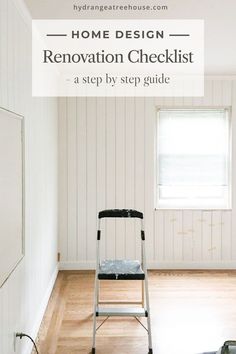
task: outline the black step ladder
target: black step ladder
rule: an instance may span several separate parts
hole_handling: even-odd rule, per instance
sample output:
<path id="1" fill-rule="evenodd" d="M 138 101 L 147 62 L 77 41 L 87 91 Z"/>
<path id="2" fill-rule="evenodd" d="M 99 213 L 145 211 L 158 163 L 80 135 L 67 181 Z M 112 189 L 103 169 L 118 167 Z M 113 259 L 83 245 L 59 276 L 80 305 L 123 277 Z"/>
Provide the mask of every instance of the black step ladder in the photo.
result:
<path id="1" fill-rule="evenodd" d="M 139 323 L 144 327 L 144 325 L 140 322 L 139 317 L 146 317 L 147 321 L 148 345 L 149 349 L 148 354 L 152 354 L 152 338 L 151 333 L 150 310 L 149 303 L 148 282 L 145 249 L 145 234 L 143 224 L 143 213 L 132 209 L 114 209 L 112 210 L 103 210 L 98 213 L 97 247 L 96 258 L 95 289 L 94 296 L 94 306 L 93 329 L 93 339 L 92 354 L 95 354 L 96 340 L 96 332 L 106 320 L 109 316 L 131 316 L 136 318 Z M 141 252 L 141 263 L 137 260 L 100 260 L 101 220 L 104 218 L 136 218 L 140 219 Z M 127 307 L 126 308 L 117 306 L 113 308 L 100 306 L 100 305 L 117 304 L 117 302 L 107 301 L 100 301 L 99 296 L 99 280 L 138 280 L 142 281 L 142 301 L 138 302 L 123 301 L 118 303 L 119 305 L 124 304 L 135 305 L 137 306 Z M 96 318 L 104 315 L 106 318 L 102 324 L 96 329 Z"/>

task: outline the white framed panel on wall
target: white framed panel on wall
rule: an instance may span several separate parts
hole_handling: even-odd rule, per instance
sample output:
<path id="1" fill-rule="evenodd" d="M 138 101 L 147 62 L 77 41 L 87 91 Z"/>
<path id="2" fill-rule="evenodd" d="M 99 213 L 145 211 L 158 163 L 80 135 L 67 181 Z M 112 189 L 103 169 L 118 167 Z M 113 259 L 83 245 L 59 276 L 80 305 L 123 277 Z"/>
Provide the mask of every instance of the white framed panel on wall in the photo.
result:
<path id="1" fill-rule="evenodd" d="M 24 256 L 24 118 L 16 113 L 0 108 L 0 246 L 0 287 L 2 286 Z"/>

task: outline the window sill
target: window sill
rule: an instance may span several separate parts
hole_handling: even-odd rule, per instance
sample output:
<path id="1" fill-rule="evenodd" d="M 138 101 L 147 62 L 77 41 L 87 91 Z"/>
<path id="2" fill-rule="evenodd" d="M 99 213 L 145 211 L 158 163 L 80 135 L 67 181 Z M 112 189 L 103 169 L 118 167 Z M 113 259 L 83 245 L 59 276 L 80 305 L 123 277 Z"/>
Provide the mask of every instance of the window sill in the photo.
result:
<path id="1" fill-rule="evenodd" d="M 158 207 L 154 208 L 154 211 L 160 211 L 177 210 L 185 210 L 202 211 L 232 211 L 232 207 L 202 207 L 204 208 L 196 207 Z"/>

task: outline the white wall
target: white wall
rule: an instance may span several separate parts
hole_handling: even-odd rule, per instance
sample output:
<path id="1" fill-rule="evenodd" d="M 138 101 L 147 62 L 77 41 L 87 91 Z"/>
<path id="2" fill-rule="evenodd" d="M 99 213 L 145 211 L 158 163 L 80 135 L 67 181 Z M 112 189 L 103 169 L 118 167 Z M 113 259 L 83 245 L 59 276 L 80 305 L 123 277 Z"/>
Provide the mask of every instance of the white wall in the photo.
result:
<path id="1" fill-rule="evenodd" d="M 171 268 L 228 268 L 236 266 L 236 244 L 235 239 L 236 217 L 236 185 L 233 186 L 233 211 L 178 210 L 154 211 L 154 151 L 156 106 L 232 106 L 233 114 L 233 163 L 236 158 L 236 112 L 236 83 L 231 79 L 206 80 L 205 98 L 165 98 L 161 99 L 151 98 L 60 98 L 59 123 L 59 188 L 60 192 L 59 211 L 59 247 L 61 254 L 61 269 L 88 268 L 94 267 L 96 241 L 96 215 L 99 210 L 106 208 L 135 208 L 144 211 L 147 237 L 147 258 L 150 267 Z M 102 250 L 106 257 L 137 257 L 139 250 L 139 237 L 133 233 L 138 227 L 129 221 L 114 222 L 109 220 L 106 225 L 106 235 Z"/>
<path id="2" fill-rule="evenodd" d="M 0 106 L 25 116 L 25 169 L 26 193 L 25 256 L 23 260 L 0 290 L 0 354 L 13 354 L 13 332 L 23 331 L 35 336 L 57 272 L 57 127 L 57 101 L 53 99 L 32 99 L 31 94 L 31 22 L 19 0 L 0 0 Z M 25 338 L 17 341 L 17 354 L 30 353 L 30 346 Z"/>

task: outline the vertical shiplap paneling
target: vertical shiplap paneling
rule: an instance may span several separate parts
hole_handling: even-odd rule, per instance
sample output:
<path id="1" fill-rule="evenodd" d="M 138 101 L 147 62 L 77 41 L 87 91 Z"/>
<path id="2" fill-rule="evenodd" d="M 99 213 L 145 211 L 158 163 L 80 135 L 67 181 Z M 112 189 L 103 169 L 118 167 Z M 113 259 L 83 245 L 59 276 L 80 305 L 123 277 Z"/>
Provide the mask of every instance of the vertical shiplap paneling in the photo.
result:
<path id="1" fill-rule="evenodd" d="M 125 138 L 125 98 L 120 98 L 120 97 L 116 99 L 116 158 L 115 156 L 116 162 L 116 208 L 121 209 L 125 208 L 125 158 L 126 154 L 125 147 L 126 149 Z M 123 219 L 118 219 L 115 221 L 116 225 L 116 258 L 119 259 L 125 258 L 124 257 L 126 247 L 126 243 L 125 220 Z"/>
<path id="2" fill-rule="evenodd" d="M 87 237 L 87 115 L 87 100 L 83 98 L 77 98 L 77 163 L 77 172 L 78 180 L 77 178 L 78 188 L 78 216 L 77 214 L 78 222 L 78 259 L 80 259 L 82 263 L 85 263 L 87 259 L 87 250 L 88 246 Z"/>
<path id="3" fill-rule="evenodd" d="M 202 239 L 203 221 L 204 223 L 203 216 L 203 212 L 198 210 L 193 210 L 193 261 L 196 262 L 202 259 Z"/>
<path id="4" fill-rule="evenodd" d="M 159 106 L 164 107 L 174 107 L 174 98 L 172 97 L 163 97 L 161 101 L 162 101 L 161 105 Z M 161 100 L 157 99 L 158 102 L 161 102 L 159 101 Z"/>
<path id="5" fill-rule="evenodd" d="M 152 157 L 154 162 L 153 165 L 154 170 L 153 173 L 153 201 L 154 205 L 153 218 L 153 259 L 157 262 L 164 262 L 164 211 L 156 209 L 156 204 L 157 172 L 158 174 L 157 167 L 157 163 L 156 159 L 157 155 L 156 153 L 157 143 L 156 135 L 157 133 L 156 126 L 157 112 L 160 107 L 164 106 L 164 98 L 158 97 L 153 97 L 154 111 L 155 109 L 154 116 L 154 121 L 153 138 L 154 136 L 153 145 L 153 150 Z M 145 105 L 149 104 L 147 100 Z M 148 246 L 147 249 L 148 251 Z"/>
<path id="6" fill-rule="evenodd" d="M 59 198 L 59 251 L 61 255 L 61 261 L 68 261 L 68 241 L 67 243 L 68 235 L 68 189 L 68 156 L 67 152 L 68 146 L 67 117 L 67 99 L 63 98 L 59 100 L 58 112 L 59 110 L 59 127 L 60 125 L 59 134 L 59 138 L 60 142 L 59 149 L 59 155 L 58 155 L 60 163 L 58 169 L 60 178 L 59 179 L 59 191 L 60 189 Z"/>
<path id="7" fill-rule="evenodd" d="M 14 61 L 18 57 L 15 57 L 14 49 L 16 41 L 15 40 L 15 25 L 14 21 L 15 15 L 15 11 L 14 6 L 12 1 L 8 1 L 7 4 L 8 11 L 7 12 L 7 25 L 8 23 L 7 32 L 7 47 L 4 49 L 7 50 L 8 56 L 7 58 L 8 62 L 7 68 L 8 90 L 8 107 L 11 107 L 12 110 L 15 111 L 15 103 L 16 99 L 14 86 L 15 84 L 15 68 Z"/>
<path id="8" fill-rule="evenodd" d="M 232 82 L 229 80 L 225 80 L 223 81 L 222 82 L 222 105 L 230 107 L 232 104 Z"/>
<path id="9" fill-rule="evenodd" d="M 218 80 L 214 80 L 216 81 L 213 81 L 212 92 L 212 105 L 215 106 L 222 106 L 223 103 L 222 102 L 223 95 L 222 94 L 222 81 Z"/>
<path id="10" fill-rule="evenodd" d="M 106 98 L 98 98 L 97 101 L 97 142 L 96 146 L 97 154 L 97 196 L 96 194 L 97 202 L 97 213 L 102 210 L 106 209 Z M 106 242 L 105 224 L 103 220 L 101 224 L 101 229 L 102 233 L 100 246 L 101 256 L 103 259 L 105 258 Z"/>
<path id="11" fill-rule="evenodd" d="M 42 315 L 42 309 L 47 299 L 57 268 L 56 258 L 58 234 L 57 219 L 57 178 L 58 174 L 57 167 L 57 147 L 58 143 L 57 126 L 58 121 L 56 99 L 32 98 L 31 85 L 31 22 L 23 1 L 1 0 L 0 5 L 0 106 L 15 112 L 24 116 L 25 128 L 25 243 L 26 252 L 23 259 L 2 287 L 0 291 L 0 353 L 9 354 L 14 353 L 13 342 L 13 333 L 20 330 L 25 331 L 35 338 L 38 327 L 38 322 Z M 29 352 L 31 348 L 29 342 L 19 341 L 15 352 L 20 353 Z M 67 140 L 67 131 L 60 140 Z M 62 174 L 67 173 L 67 169 L 63 167 Z M 63 242 L 67 234 L 63 232 Z M 67 165 L 67 155 L 64 160 Z M 62 186 L 67 188 L 67 182 Z"/>
<path id="12" fill-rule="evenodd" d="M 194 231 L 193 222 L 193 211 L 191 210 L 183 210 L 183 260 L 186 261 L 191 262 L 193 259 L 193 235 Z M 199 237 L 199 235 L 196 236 Z"/>
<path id="13" fill-rule="evenodd" d="M 172 219 L 170 221 L 172 225 L 173 229 L 173 246 L 174 260 L 180 262 L 183 260 L 183 241 L 184 237 L 183 224 L 183 214 L 182 210 L 174 210 Z"/>
<path id="14" fill-rule="evenodd" d="M 5 323 L 4 326 L 8 325 L 7 326 L 6 328 L 19 328 L 20 324 L 20 322 L 19 318 L 14 317 L 19 313 L 19 310 L 21 306 L 22 301 L 24 301 L 24 297 L 20 294 L 16 297 L 15 291 L 16 287 L 20 289 L 21 283 L 21 281 L 17 275 L 14 272 L 11 279 L 8 284 L 8 298 L 7 300 L 9 305 L 8 307 L 8 311 L 6 311 L 7 321 L 9 323 Z M 10 339 L 8 342 L 8 346 L 7 351 L 3 352 L 6 353 L 12 353 L 12 342 Z M 35 318 L 30 314 L 32 317 L 31 321 Z M 10 312 L 9 308 L 11 308 Z"/>
<path id="15" fill-rule="evenodd" d="M 236 140 L 235 136 L 236 128 L 236 81 L 235 81 L 233 82 L 232 83 L 232 91 L 231 95 L 232 101 L 232 130 L 233 134 L 232 145 L 232 208 L 232 228 L 231 251 L 231 255 L 233 260 L 236 260 L 236 236 L 235 238 L 236 232 L 236 187 L 235 183 L 236 179 L 236 165 L 235 161 L 236 151 Z"/>
<path id="16" fill-rule="evenodd" d="M 183 97 L 175 97 L 172 99 L 173 101 L 172 105 L 175 107 L 183 107 L 184 101 Z"/>
<path id="17" fill-rule="evenodd" d="M 192 105 L 196 107 L 201 107 L 203 104 L 204 100 L 204 96 L 200 96 L 202 97 L 193 97 L 192 100 Z"/>
<path id="18" fill-rule="evenodd" d="M 9 298 L 10 294 L 9 292 L 9 288 L 8 284 L 4 286 L 1 292 L 2 310 L 2 314 L 3 327 L 1 328 L 3 337 L 3 353 L 11 353 L 11 344 L 9 340 L 5 340 L 9 335 L 10 328 L 9 319 L 9 313 L 8 315 L 9 307 Z"/>
<path id="19" fill-rule="evenodd" d="M 93 97 L 87 98 L 87 241 L 89 245 L 87 252 L 87 258 L 90 262 L 95 259 L 96 241 L 96 227 L 97 211 L 96 198 L 97 190 L 96 192 L 97 182 L 96 178 L 97 169 L 96 140 L 97 136 L 96 132 L 97 126 L 97 99 Z"/>
<path id="20" fill-rule="evenodd" d="M 0 334 L 0 352 L 3 353 L 4 353 L 4 349 L 3 347 L 5 342 L 4 338 L 3 329 L 5 326 L 4 326 L 3 309 L 3 292 L 1 287 L 0 290 L 0 329 L 1 327 Z"/>
<path id="21" fill-rule="evenodd" d="M 231 226 L 232 222 L 231 221 L 231 211 L 222 211 L 222 217 L 221 221 L 222 225 L 221 233 L 222 231 L 221 248 L 221 256 L 223 261 L 227 261 L 231 260 L 231 241 L 232 243 L 231 236 L 232 238 Z"/>
<path id="22" fill-rule="evenodd" d="M 191 97 L 184 97 L 183 100 L 183 107 L 192 107 L 193 105 L 193 98 Z"/>
<path id="23" fill-rule="evenodd" d="M 145 179 L 144 202 L 145 231 L 146 233 L 146 250 L 150 261 L 154 261 L 154 252 L 155 248 L 154 233 L 155 201 L 154 203 L 155 189 L 155 182 L 154 178 L 155 174 L 154 147 L 155 141 L 156 114 L 156 109 L 153 97 L 146 97 L 145 100 L 145 111 L 144 122 L 145 126 L 144 135 L 145 133 L 144 142 L 144 152 L 145 174 L 144 179 Z"/>
<path id="24" fill-rule="evenodd" d="M 155 111 L 160 107 L 166 106 L 165 105 L 165 97 L 153 97 L 153 102 L 155 110 Z"/>
<path id="25" fill-rule="evenodd" d="M 222 211 L 221 216 L 221 257 L 222 261 L 230 261 L 232 258 L 232 252 L 231 248 L 232 240 L 231 241 L 232 233 L 232 219 L 231 221 L 232 211 L 230 210 L 228 211 Z M 221 82 L 222 86 L 222 105 L 227 107 L 231 107 L 232 105 L 232 112 L 231 121 L 234 119 L 235 122 L 235 107 L 236 99 L 234 102 L 233 95 L 233 87 L 232 82 L 228 80 L 225 80 Z M 235 165 L 234 161 L 231 156 L 233 166 L 232 167 L 233 171 L 235 171 Z M 233 210 L 235 210 L 235 205 L 233 205 Z M 234 118 L 233 115 L 233 110 L 234 112 Z M 235 196 L 232 197 L 235 198 Z"/>
<path id="26" fill-rule="evenodd" d="M 145 102 L 144 98 L 138 97 L 135 100 L 135 151 L 134 155 L 135 163 L 135 174 L 134 178 L 135 184 L 135 202 L 134 207 L 138 210 L 144 212 L 144 208 L 145 204 L 144 199 L 145 177 L 145 116 Z M 135 240 L 136 244 L 135 253 L 135 258 L 139 260 L 141 253 L 141 249 L 140 232 L 141 228 L 140 224 L 140 220 L 135 220 Z"/>
<path id="27" fill-rule="evenodd" d="M 173 234 L 173 230 L 174 214 L 173 210 L 165 210 L 164 213 L 164 259 L 166 262 L 170 262 L 173 261 L 174 257 L 174 249 Z"/>
<path id="28" fill-rule="evenodd" d="M 125 117 L 125 144 L 126 148 L 125 169 L 126 178 L 125 183 L 126 183 L 125 192 L 125 198 L 126 208 L 133 208 L 135 204 L 135 162 L 134 158 L 135 154 L 135 100 L 131 97 L 126 98 Z M 135 258 L 135 248 L 136 236 L 134 230 L 134 224 L 133 220 L 126 219 L 126 241 L 125 258 Z"/>
<path id="29" fill-rule="evenodd" d="M 22 92 L 27 96 L 32 95 L 31 88 L 31 84 L 30 86 L 25 78 L 26 78 L 28 74 L 28 70 L 31 70 L 32 63 L 31 62 L 31 55 L 27 55 L 27 53 L 31 52 L 31 35 L 28 30 L 27 26 L 23 26 L 20 18 L 18 16 L 18 28 L 17 26 L 18 34 L 18 43 L 17 47 L 18 47 L 17 51 L 22 51 L 22 55 L 18 56 L 17 60 L 18 66 L 18 71 L 16 77 L 16 81 L 18 82 L 17 89 L 17 96 L 18 96 L 16 104 L 17 108 L 16 109 L 23 115 L 28 117 L 31 113 L 31 107 L 24 99 L 20 99 Z"/>
<path id="30" fill-rule="evenodd" d="M 210 107 L 212 103 L 212 93 L 213 89 L 212 91 L 213 84 L 212 80 L 209 80 L 205 79 L 205 85 L 204 92 L 203 105 L 206 106 Z"/>
<path id="31" fill-rule="evenodd" d="M 212 259 L 213 246 L 212 245 L 212 226 L 211 228 L 212 220 L 212 212 L 210 211 L 203 211 L 202 214 L 202 220 L 201 218 L 202 226 L 202 260 L 205 261 L 211 261 Z"/>
<path id="32" fill-rule="evenodd" d="M 157 210 L 154 215 L 154 223 L 155 227 L 154 231 L 154 248 L 153 246 L 154 259 L 158 262 L 163 262 L 164 260 L 164 211 L 162 210 Z"/>
<path id="33" fill-rule="evenodd" d="M 13 85 L 14 105 L 16 111 L 18 111 L 17 106 L 18 108 L 18 103 L 20 99 L 20 83 L 19 81 L 20 77 L 18 75 L 19 65 L 19 61 L 18 54 L 20 51 L 21 40 L 20 39 L 22 35 L 21 32 L 20 19 L 16 11 L 14 11 L 13 22 L 14 22 L 13 29 L 14 32 L 13 37 L 13 43 L 16 43 L 13 47 L 13 69 L 12 69 L 14 81 Z M 44 106 L 47 112 L 47 106 L 46 101 L 45 99 L 45 104 Z"/>
<path id="34" fill-rule="evenodd" d="M 107 146 L 106 153 L 106 203 L 108 209 L 114 209 L 116 205 L 116 150 L 116 99 L 112 97 L 107 99 L 106 129 L 106 142 Z M 108 218 L 106 221 L 106 237 L 107 235 L 106 244 L 106 258 L 114 259 L 116 255 L 116 251 L 115 247 L 116 243 L 116 236 L 115 223 L 113 219 Z"/>
<path id="35" fill-rule="evenodd" d="M 222 249 L 221 251 L 222 243 L 222 224 L 221 211 L 213 211 L 212 214 L 212 222 L 211 227 L 212 225 L 212 232 L 211 230 L 212 236 L 212 260 L 219 261 L 221 261 L 221 255 Z"/>
<path id="36" fill-rule="evenodd" d="M 23 36 L 20 20 L 20 18 L 15 14 L 14 22 L 15 22 L 15 35 L 14 56 L 14 75 L 15 85 L 14 83 L 15 90 L 15 94 L 14 92 L 15 98 L 15 110 L 18 112 L 23 112 L 23 109 L 21 108 L 20 99 L 21 86 L 23 81 L 24 81 L 22 75 L 22 58 L 21 58 L 16 54 L 19 53 L 21 49 L 21 45 L 24 45 L 20 40 Z M 19 73 L 16 72 L 19 70 Z"/>
<path id="37" fill-rule="evenodd" d="M 67 191 L 68 189 L 68 259 L 75 261 L 77 258 L 77 222 L 78 224 L 77 215 L 77 195 L 78 197 L 77 188 L 77 166 L 74 161 L 77 161 L 77 121 L 76 102 L 76 98 L 67 98 L 67 127 L 68 135 L 70 138 L 70 142 L 68 145 L 68 155 L 67 159 L 68 163 L 68 177 L 67 175 L 68 186 Z"/>
<path id="38" fill-rule="evenodd" d="M 85 110 L 84 105 L 85 99 L 78 99 L 77 116 L 78 122 L 83 119 L 82 127 L 77 126 L 78 170 L 78 197 L 79 205 L 84 205 L 86 209 L 78 208 L 78 239 L 84 240 L 78 246 L 78 257 L 77 262 L 85 261 L 84 254 L 85 249 L 90 252 L 87 242 L 89 238 L 86 228 L 95 229 L 88 222 L 90 210 L 87 206 L 89 196 L 85 193 L 91 192 L 90 203 L 94 205 L 94 210 L 100 210 L 104 208 L 136 208 L 144 211 L 147 240 L 147 256 L 151 264 L 158 262 L 165 264 L 195 264 L 220 264 L 231 260 L 230 252 L 232 236 L 231 232 L 231 212 L 191 210 L 175 211 L 170 210 L 154 211 L 155 173 L 155 144 L 156 106 L 181 107 L 195 107 L 230 106 L 234 98 L 231 81 L 205 79 L 205 97 L 165 98 L 97 98 L 96 104 L 91 101 L 87 106 L 91 112 L 90 128 L 88 128 L 88 119 L 85 112 L 79 115 L 79 110 Z M 139 253 L 139 226 L 130 220 L 124 222 L 109 220 L 106 229 L 106 238 L 102 249 L 108 258 L 114 257 L 121 258 L 136 258 Z M 98 164 L 95 169 L 96 179 L 96 187 L 95 196 L 92 201 L 92 190 L 87 185 L 88 180 L 95 177 L 88 176 L 94 169 L 94 164 Z M 87 142 L 87 134 L 96 135 L 97 142 Z M 92 122 L 92 118 L 97 115 L 96 129 Z M 93 260 L 90 254 L 86 261 L 90 264 Z M 96 160 L 93 153 L 94 146 L 96 146 Z M 83 183 L 79 182 L 81 175 Z M 81 223 L 87 224 L 81 228 Z M 236 244 L 234 253 L 236 258 Z"/>
<path id="39" fill-rule="evenodd" d="M 8 85 L 5 84 L 8 82 L 8 57 L 7 53 L 8 31 L 7 26 L 8 28 L 8 22 L 6 21 L 7 15 L 8 17 L 7 6 L 8 0 L 4 0 L 0 1 L 0 33 L 5 34 L 0 36 L 0 59 L 1 57 L 0 64 L 0 106 L 8 108 Z"/>

